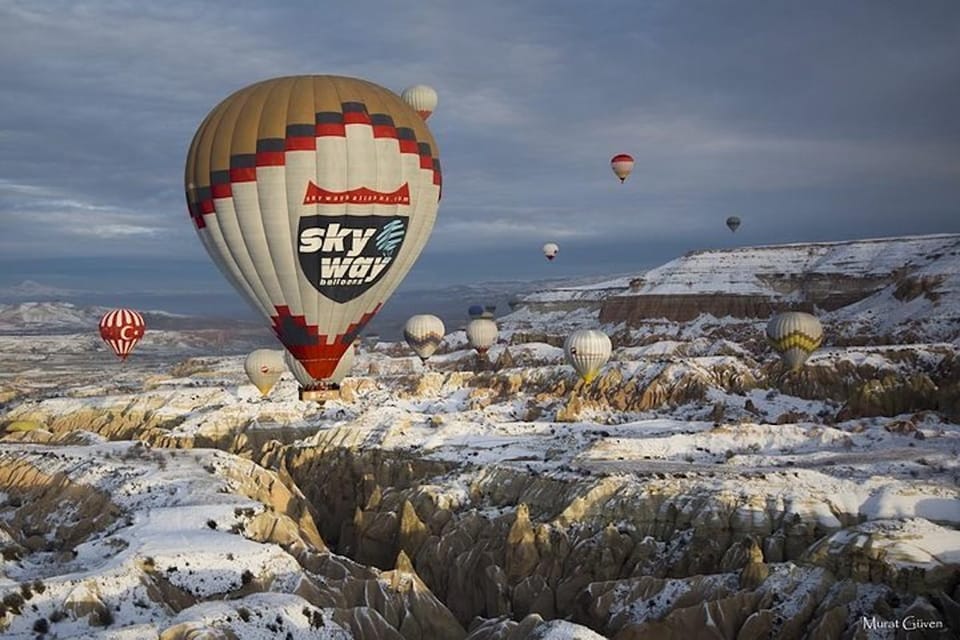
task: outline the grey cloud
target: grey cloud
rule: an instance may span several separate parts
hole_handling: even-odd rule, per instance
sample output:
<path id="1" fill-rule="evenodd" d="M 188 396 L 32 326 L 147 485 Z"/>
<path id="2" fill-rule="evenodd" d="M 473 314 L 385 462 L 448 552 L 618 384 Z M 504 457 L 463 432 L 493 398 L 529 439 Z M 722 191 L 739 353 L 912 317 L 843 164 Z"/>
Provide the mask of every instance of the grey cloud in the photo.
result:
<path id="1" fill-rule="evenodd" d="M 731 211 L 745 218 L 736 240 L 759 242 L 960 229 L 960 123 L 960 5 L 950 1 L 769 3 L 737 2 L 540 2 L 327 4 L 234 2 L 193 3 L 7 2 L 0 9 L 0 174 L 20 190 L 0 187 L 3 253 L 152 254 L 205 259 L 185 212 L 181 186 L 183 158 L 196 126 L 214 104 L 240 86 L 273 75 L 316 72 L 363 76 L 397 91 L 410 83 L 427 82 L 440 90 L 440 106 L 430 123 L 439 143 L 445 178 L 444 198 L 428 256 L 459 256 L 474 253 L 539 245 L 545 234 L 591 247 L 594 255 L 630 255 L 627 249 L 598 250 L 605 244 L 704 247 Z M 31 211 L 55 220 L 57 199 L 80 204 L 59 211 L 75 217 L 86 206 L 94 233 L 80 246 L 70 234 L 56 233 L 45 242 L 20 212 Z M 631 152 L 638 162 L 631 180 L 620 186 L 608 169 L 611 154 Z"/>

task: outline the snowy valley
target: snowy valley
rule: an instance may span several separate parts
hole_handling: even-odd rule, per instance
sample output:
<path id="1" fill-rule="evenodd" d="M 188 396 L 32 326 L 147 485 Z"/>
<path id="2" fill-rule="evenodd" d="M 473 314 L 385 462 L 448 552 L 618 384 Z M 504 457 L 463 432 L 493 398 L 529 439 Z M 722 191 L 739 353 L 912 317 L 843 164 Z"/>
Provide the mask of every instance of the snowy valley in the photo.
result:
<path id="1" fill-rule="evenodd" d="M 428 639 L 895 638 L 898 629 L 870 627 L 865 621 L 924 621 L 924 637 L 952 638 L 960 627 L 960 235 L 696 251 L 645 273 L 523 294 L 497 320 L 500 340 L 483 359 L 467 347 L 464 332 L 452 326 L 439 352 L 424 365 L 404 343 L 366 341 L 337 401 L 301 402 L 289 371 L 265 399 L 246 379 L 242 353 L 264 344 L 263 333 L 241 324 L 225 329 L 157 313 L 147 316 L 148 332 L 127 363 L 116 362 L 96 334 L 96 312 L 60 303 L 23 303 L 0 308 L 0 524 L 0 633 L 9 638 L 289 638 Z M 786 373 L 762 334 L 770 313 L 787 308 L 810 309 L 822 319 L 827 339 L 800 372 Z M 614 354 L 598 379 L 586 386 L 564 362 L 561 346 L 570 330 L 601 327 L 613 340 Z"/>

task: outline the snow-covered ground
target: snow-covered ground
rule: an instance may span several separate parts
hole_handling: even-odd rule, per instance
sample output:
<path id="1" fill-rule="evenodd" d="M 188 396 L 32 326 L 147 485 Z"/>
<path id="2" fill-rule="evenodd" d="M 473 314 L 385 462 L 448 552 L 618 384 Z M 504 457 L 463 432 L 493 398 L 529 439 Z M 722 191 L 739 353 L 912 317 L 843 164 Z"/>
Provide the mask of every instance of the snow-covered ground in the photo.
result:
<path id="1" fill-rule="evenodd" d="M 605 327 L 616 338 L 613 356 L 596 381 L 585 387 L 563 360 L 559 339 L 572 328 L 596 327 L 598 299 L 632 285 L 627 276 L 539 294 L 538 302 L 570 304 L 564 308 L 522 307 L 500 321 L 500 340 L 483 360 L 467 348 L 462 330 L 449 333 L 441 350 L 424 365 L 403 345 L 383 341 L 365 345 L 338 401 L 301 402 L 289 372 L 264 399 L 245 378 L 242 355 L 215 353 L 188 331 L 151 331 L 125 365 L 115 361 L 92 331 L 0 336 L 0 427 L 18 425 L 0 441 L 0 629 L 5 637 L 159 637 L 392 637 L 496 638 L 530 629 L 530 638 L 589 638 L 687 628 L 697 601 L 708 617 L 767 611 L 815 629 L 837 615 L 848 630 L 865 614 L 900 616 L 920 610 L 949 619 L 960 558 L 960 345 L 929 322 L 919 324 L 909 341 L 850 346 L 829 340 L 799 374 L 784 375 L 762 338 L 763 321 L 701 316 L 691 322 Z M 939 295 L 908 298 L 887 288 L 827 318 L 833 329 L 900 331 L 920 313 L 957 307 L 955 235 L 930 238 L 777 248 L 807 272 L 884 273 L 906 253 L 936 251 L 916 272 L 936 276 Z M 683 280 L 675 263 L 644 274 L 645 287 L 668 293 Z M 745 291 L 743 275 L 698 283 L 701 291 Z M 745 575 L 758 562 L 768 565 L 755 587 Z"/>

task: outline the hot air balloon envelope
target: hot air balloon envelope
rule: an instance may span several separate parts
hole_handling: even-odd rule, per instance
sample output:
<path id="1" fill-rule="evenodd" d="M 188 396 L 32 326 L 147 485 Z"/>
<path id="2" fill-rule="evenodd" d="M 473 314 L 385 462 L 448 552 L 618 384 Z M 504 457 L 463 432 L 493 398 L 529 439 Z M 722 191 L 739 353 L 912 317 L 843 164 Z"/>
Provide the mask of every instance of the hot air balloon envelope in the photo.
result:
<path id="1" fill-rule="evenodd" d="M 315 379 L 330 379 L 344 353 L 400 283 L 421 252 L 433 227 L 440 197 L 441 177 L 436 142 L 418 114 L 394 93 L 364 80 L 333 76 L 296 76 L 267 80 L 239 90 L 215 107 L 198 129 L 188 152 L 185 175 L 186 195 L 191 218 L 208 253 L 234 287 L 268 320 L 278 338 Z"/>
<path id="2" fill-rule="evenodd" d="M 627 154 L 616 154 L 611 160 L 611 168 L 615 174 L 620 180 L 622 184 L 630 174 L 634 166 L 634 161 L 633 157 Z"/>
<path id="3" fill-rule="evenodd" d="M 769 320 L 766 330 L 766 336 L 775 350 L 780 353 L 784 365 L 789 369 L 795 371 L 801 368 L 811 354 L 821 346 L 823 337 L 823 330 L 820 321 L 814 316 L 807 313 L 790 311 L 778 314 Z"/>
<path id="4" fill-rule="evenodd" d="M 431 86 L 419 84 L 421 85 L 415 85 L 404 90 L 401 95 L 402 99 L 409 105 L 416 110 L 423 120 L 427 120 L 436 108 L 438 101 L 438 94 Z"/>
<path id="5" fill-rule="evenodd" d="M 284 352 L 277 350 L 259 349 L 250 353 L 245 360 L 244 365 L 245 372 L 250 380 L 258 389 L 263 397 L 267 395 L 287 368 L 284 362 Z"/>
<path id="6" fill-rule="evenodd" d="M 494 320 L 487 318 L 476 318 L 466 325 L 466 333 L 469 345 L 482 355 L 496 342 L 498 334 L 498 328 Z"/>
<path id="7" fill-rule="evenodd" d="M 569 335 L 564 344 L 564 349 L 566 360 L 577 372 L 586 383 L 592 382 L 596 377 L 603 366 L 609 359 L 612 349 L 612 345 L 608 336 L 600 330 L 579 330 Z"/>
<path id="8" fill-rule="evenodd" d="M 101 319 L 99 325 L 100 336 L 113 350 L 115 354 L 124 361 L 145 333 L 145 323 L 141 314 L 130 309 L 115 309 L 105 314 Z"/>
<path id="9" fill-rule="evenodd" d="M 443 322 L 437 317 L 433 315 L 414 315 L 407 322 L 404 329 L 405 340 L 424 363 L 436 350 L 442 342 L 445 334 L 445 328 Z"/>

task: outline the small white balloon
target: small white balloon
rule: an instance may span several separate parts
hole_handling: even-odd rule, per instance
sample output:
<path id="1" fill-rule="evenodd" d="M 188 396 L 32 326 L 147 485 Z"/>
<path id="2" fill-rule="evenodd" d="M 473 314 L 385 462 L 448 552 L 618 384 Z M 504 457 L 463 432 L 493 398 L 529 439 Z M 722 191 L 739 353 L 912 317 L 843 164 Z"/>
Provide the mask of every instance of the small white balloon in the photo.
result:
<path id="1" fill-rule="evenodd" d="M 415 109 L 425 122 L 436 108 L 438 101 L 438 96 L 436 91 L 430 86 L 420 84 L 409 87 L 402 92 L 401 97 L 406 103 Z"/>
<path id="2" fill-rule="evenodd" d="M 486 318 L 476 318 L 466 325 L 466 333 L 469 345 L 482 355 L 496 342 L 498 335 L 498 328 L 496 324 L 492 319 Z"/>
<path id="3" fill-rule="evenodd" d="M 282 351 L 265 349 L 259 349 L 250 353 L 244 361 L 244 369 L 249 379 L 258 389 L 262 396 L 267 396 L 286 368 Z"/>
<path id="4" fill-rule="evenodd" d="M 577 372 L 586 383 L 592 382 L 609 359 L 612 349 L 611 341 L 606 334 L 598 330 L 578 330 L 568 336 L 564 345 L 564 349 L 566 360 Z"/>

